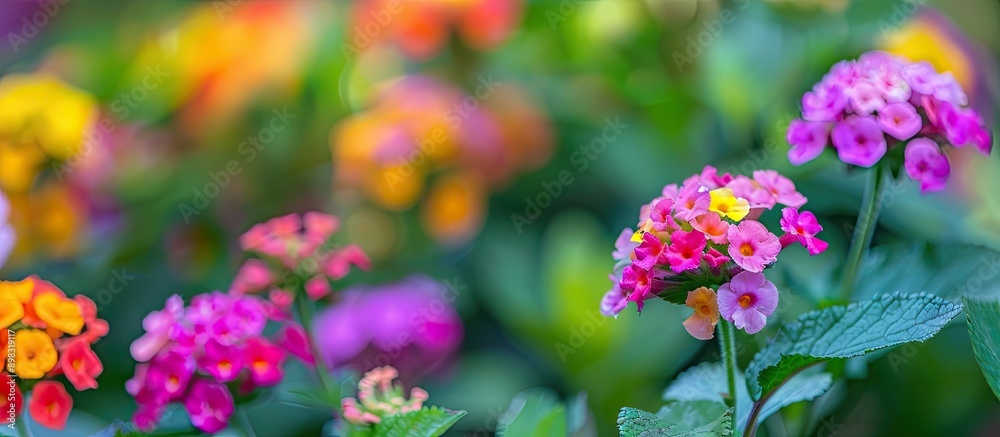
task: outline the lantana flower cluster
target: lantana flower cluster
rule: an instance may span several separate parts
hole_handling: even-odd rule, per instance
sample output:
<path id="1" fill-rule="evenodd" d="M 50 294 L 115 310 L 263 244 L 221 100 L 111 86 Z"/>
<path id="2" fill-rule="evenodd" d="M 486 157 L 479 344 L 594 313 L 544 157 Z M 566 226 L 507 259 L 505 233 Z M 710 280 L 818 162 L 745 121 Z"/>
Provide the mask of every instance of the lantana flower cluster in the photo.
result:
<path id="1" fill-rule="evenodd" d="M 799 210 L 807 201 L 790 180 L 772 170 L 755 171 L 752 176 L 721 174 L 714 167 L 706 166 L 701 173 L 688 178 L 680 187 L 673 183 L 663 188 L 662 195 L 641 208 L 637 231 L 627 228 L 621 233 L 612 256 L 617 262 L 611 279 L 615 284 L 602 300 L 601 309 L 605 315 L 617 315 L 632 301 L 641 312 L 644 301 L 661 296 L 671 296 L 676 303 L 683 302 L 696 312 L 682 324 L 691 335 L 702 340 L 712 339 L 720 316 L 752 334 L 760 331 L 778 304 L 777 288 L 761 273 L 776 261 L 779 253 L 790 244 L 799 243 L 812 255 L 823 252 L 828 244 L 815 236 L 823 229 L 813 213 Z M 764 211 L 772 209 L 777 205 L 784 205 L 780 225 L 783 233 L 779 236 L 768 230 L 758 219 Z"/>
<path id="2" fill-rule="evenodd" d="M 226 428 L 235 408 L 234 399 L 239 396 L 251 396 L 256 389 L 277 385 L 283 378 L 286 353 L 290 353 L 310 367 L 316 363 L 308 335 L 302 326 L 291 320 L 291 306 L 297 298 L 320 299 L 331 293 L 330 280 L 345 277 L 352 265 L 368 268 L 370 260 L 357 246 L 329 249 L 326 244 L 339 227 L 339 220 L 332 215 L 311 212 L 282 216 L 254 226 L 240 237 L 241 249 L 261 255 L 259 259 L 248 259 L 239 271 L 228 293 L 216 292 L 195 296 L 187 308 L 178 294 L 169 298 L 164 309 L 150 314 L 142 321 L 146 333 L 132 344 L 131 354 L 138 363 L 134 377 L 126 387 L 139 404 L 134 419 L 140 430 L 153 429 L 169 403 L 183 403 L 194 426 L 209 434 Z M 283 323 L 273 340 L 264 334 L 268 321 Z M 267 292 L 267 299 L 258 295 Z"/>
<path id="3" fill-rule="evenodd" d="M 945 145 L 962 148 L 970 145 L 987 157 L 992 149 L 992 135 L 981 116 L 973 109 L 967 107 L 968 98 L 951 72 L 939 73 L 927 62 L 910 62 L 890 54 L 876 51 L 864 54 L 857 60 L 845 60 L 835 65 L 802 99 L 802 119 L 792 120 L 787 132 L 787 140 L 792 146 L 788 154 L 789 160 L 796 166 L 816 158 L 831 144 L 843 162 L 862 167 L 872 167 L 898 147 L 904 147 L 902 157 L 906 173 L 913 179 L 920 182 L 922 192 L 943 190 L 950 171 Z"/>
<path id="4" fill-rule="evenodd" d="M 131 344 L 131 354 L 138 363 L 134 377 L 127 382 L 126 389 L 139 403 L 133 420 L 141 430 L 154 429 L 168 403 L 179 402 L 185 406 L 193 425 L 204 432 L 213 433 L 225 428 L 234 410 L 234 398 L 227 384 L 237 387 L 239 395 L 249 395 L 255 388 L 275 386 L 283 379 L 284 350 L 263 335 L 268 319 L 269 303 L 255 296 L 234 296 L 219 292 L 196 295 L 187 308 L 179 295 L 169 297 L 164 309 L 150 313 L 142 322 L 146 333 Z"/>
<path id="5" fill-rule="evenodd" d="M 63 383 L 53 379 L 62 375 L 78 391 L 98 388 L 97 378 L 103 371 L 102 363 L 91 347 L 110 331 L 107 322 L 96 317 L 97 310 L 93 301 L 81 294 L 69 299 L 57 286 L 33 275 L 23 280 L 14 282 L 0 281 L 0 344 L 5 344 L 3 380 L 4 391 L 13 384 L 13 416 L 20 415 L 22 404 L 21 391 L 31 391 L 28 409 L 32 419 L 43 426 L 59 430 L 63 429 L 74 403 Z"/>
<path id="6" fill-rule="evenodd" d="M 357 399 L 351 398 L 342 398 L 342 406 L 344 413 L 344 419 L 350 423 L 363 426 L 379 423 L 385 417 L 420 410 L 429 396 L 426 391 L 418 387 L 412 387 L 409 398 L 405 397 L 402 385 L 392 383 L 399 376 L 396 369 L 390 366 L 374 368 L 366 373 L 358 384 Z"/>
<path id="7" fill-rule="evenodd" d="M 261 259 L 248 259 L 239 270 L 230 290 L 231 294 L 265 293 L 277 309 L 287 315 L 295 298 L 296 288 L 303 287 L 309 299 L 318 301 L 333 292 L 330 283 L 346 276 L 352 265 L 366 270 L 371 267 L 369 258 L 359 247 L 352 245 L 335 248 L 327 248 L 328 240 L 339 230 L 340 222 L 336 216 L 315 212 L 308 212 L 302 215 L 294 214 L 278 217 L 254 226 L 240 237 L 240 245 L 243 250 L 261 255 Z"/>

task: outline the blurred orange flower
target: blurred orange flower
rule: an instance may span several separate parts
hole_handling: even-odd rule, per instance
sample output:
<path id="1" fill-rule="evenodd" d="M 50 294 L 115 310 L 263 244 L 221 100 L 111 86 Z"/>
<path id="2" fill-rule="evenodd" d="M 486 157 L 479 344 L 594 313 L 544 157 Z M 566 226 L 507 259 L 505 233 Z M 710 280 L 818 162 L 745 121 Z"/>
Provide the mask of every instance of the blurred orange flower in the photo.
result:
<path id="1" fill-rule="evenodd" d="M 391 42 L 396 44 L 409 56 L 419 59 L 428 59 L 437 54 L 449 39 L 449 29 L 454 28 L 468 46 L 481 50 L 492 49 L 507 39 L 517 25 L 521 14 L 520 0 L 437 0 L 417 1 L 395 0 L 363 0 L 356 3 L 351 31 L 342 49 L 347 56 L 365 50 L 375 42 Z"/>
<path id="2" fill-rule="evenodd" d="M 551 158 L 552 137 L 548 120 L 526 94 L 513 85 L 498 82 L 488 75 L 477 78 L 471 94 L 466 94 L 457 88 L 428 77 L 408 76 L 382 86 L 367 110 L 342 120 L 332 131 L 330 141 L 336 169 L 335 184 L 351 192 L 357 191 L 386 209 L 401 211 L 412 207 L 423 200 L 421 215 L 423 227 L 436 241 L 447 244 L 460 243 L 475 235 L 483 224 L 489 192 L 508 183 L 518 172 L 541 167 Z"/>

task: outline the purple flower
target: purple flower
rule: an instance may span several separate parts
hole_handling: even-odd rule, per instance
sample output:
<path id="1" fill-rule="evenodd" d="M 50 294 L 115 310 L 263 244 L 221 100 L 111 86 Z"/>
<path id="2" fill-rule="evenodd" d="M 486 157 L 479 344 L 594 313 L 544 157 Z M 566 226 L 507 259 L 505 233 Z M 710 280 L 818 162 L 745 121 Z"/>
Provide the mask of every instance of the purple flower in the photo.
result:
<path id="1" fill-rule="evenodd" d="M 729 226 L 728 233 L 729 246 L 728 252 L 734 262 L 743 269 L 753 272 L 762 272 L 766 265 L 775 262 L 781 249 L 781 245 L 777 237 L 771 233 L 759 222 L 751 220 L 746 220 L 735 226 Z"/>
<path id="2" fill-rule="evenodd" d="M 891 103 L 882 108 L 879 112 L 877 118 L 878 126 L 887 134 L 899 140 L 906 140 L 912 137 L 918 133 L 922 126 L 922 119 L 913 106 L 908 103 L 902 102 L 897 103 Z"/>
<path id="3" fill-rule="evenodd" d="M 819 84 L 812 91 L 808 92 L 803 96 L 802 103 L 802 108 L 803 118 L 808 121 L 837 121 L 839 114 L 847 107 L 848 99 L 840 85 L 831 85 Z"/>
<path id="4" fill-rule="evenodd" d="M 630 260 L 633 251 L 639 244 L 631 240 L 634 233 L 633 229 L 625 228 L 616 240 L 614 252 L 612 252 L 612 257 L 616 262 L 621 261 Z"/>
<path id="5" fill-rule="evenodd" d="M 907 174 L 913 179 L 921 182 L 921 192 L 939 191 L 944 189 L 946 181 L 950 173 L 950 166 L 946 156 L 941 151 L 939 146 L 934 141 L 924 138 L 918 138 L 909 142 L 906 148 L 904 164 Z"/>
<path id="6" fill-rule="evenodd" d="M 605 316 L 616 316 L 627 307 L 628 301 L 626 298 L 625 294 L 619 285 L 619 279 L 613 275 L 609 275 L 609 278 L 613 283 L 612 289 L 607 292 L 602 299 L 600 305 L 601 313 Z"/>
<path id="7" fill-rule="evenodd" d="M 8 199 L 1 190 L 0 193 L 0 268 L 4 265 L 8 257 L 13 250 L 16 240 L 16 235 L 13 228 L 8 222 L 10 210 L 10 205 Z"/>
<path id="8" fill-rule="evenodd" d="M 234 410 L 234 404 L 232 396 L 227 388 L 219 384 L 202 379 L 198 379 L 192 385 L 191 391 L 185 400 L 184 404 L 193 425 L 202 431 L 208 433 L 216 433 L 226 428 L 230 417 Z"/>
<path id="9" fill-rule="evenodd" d="M 835 125 L 832 132 L 832 142 L 837 149 L 840 159 L 846 163 L 866 167 L 872 167 L 884 156 L 887 150 L 887 143 L 882 131 L 872 117 L 851 116 Z"/>
<path id="10" fill-rule="evenodd" d="M 829 143 L 830 130 L 833 123 L 825 122 L 813 122 L 796 119 L 790 123 L 786 136 L 787 140 L 792 146 L 788 153 L 789 161 L 794 165 L 800 165 L 818 157 Z"/>
<path id="11" fill-rule="evenodd" d="M 939 81 L 937 72 L 930 64 L 925 61 L 911 64 L 904 66 L 901 70 L 901 76 L 908 84 L 912 90 L 918 93 L 926 95 L 934 94 L 935 84 Z"/>
<path id="12" fill-rule="evenodd" d="M 775 312 L 778 302 L 778 291 L 774 284 L 767 280 L 763 274 L 751 272 L 742 272 L 733 277 L 732 281 L 721 286 L 718 291 L 718 305 L 721 316 L 728 321 L 733 323 L 738 329 L 745 329 L 748 334 L 753 334 L 761 331 L 766 324 L 766 318 Z"/>
<path id="13" fill-rule="evenodd" d="M 343 291 L 339 302 L 317 314 L 312 329 L 319 356 L 331 368 L 349 367 L 355 370 L 364 371 L 377 366 L 390 364 L 410 375 L 422 374 L 448 358 L 455 352 L 463 336 L 463 324 L 451 303 L 464 291 L 461 284 L 443 284 L 422 276 L 412 276 L 398 282 L 374 287 L 356 287 Z"/>

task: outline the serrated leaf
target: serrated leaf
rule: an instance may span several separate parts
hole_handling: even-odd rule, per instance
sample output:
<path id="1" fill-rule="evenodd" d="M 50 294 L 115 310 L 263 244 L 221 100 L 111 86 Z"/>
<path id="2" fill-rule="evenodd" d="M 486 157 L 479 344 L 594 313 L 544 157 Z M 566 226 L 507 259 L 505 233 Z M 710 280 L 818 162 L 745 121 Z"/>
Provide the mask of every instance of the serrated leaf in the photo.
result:
<path id="1" fill-rule="evenodd" d="M 555 393 L 550 390 L 538 388 L 532 388 L 518 393 L 512 399 L 506 411 L 498 420 L 496 436 L 566 436 L 566 419 L 565 408 Z"/>
<path id="2" fill-rule="evenodd" d="M 710 401 L 725 405 L 723 394 L 728 392 L 727 376 L 723 364 L 719 362 L 706 362 L 690 368 L 679 374 L 676 379 L 667 386 L 663 394 L 663 399 L 669 403 L 676 402 Z M 737 384 L 737 410 L 735 416 L 738 423 L 743 423 L 748 416 L 751 404 L 751 400 L 744 384 Z"/>
<path id="3" fill-rule="evenodd" d="M 1000 301 L 993 299 L 975 298 L 963 295 L 963 301 L 967 311 L 968 327 L 975 357 L 990 387 L 995 395 L 1000 399 Z"/>
<path id="4" fill-rule="evenodd" d="M 872 300 L 810 312 L 800 317 L 797 322 L 783 325 L 774 340 L 766 347 L 757 353 L 749 365 L 746 374 L 747 384 L 754 399 L 758 399 L 771 393 L 792 376 L 806 367 L 826 360 L 859 356 L 871 351 L 915 341 L 923 341 L 932 337 L 963 309 L 961 305 L 925 293 L 909 294 L 895 293 L 875 296 Z"/>
<path id="5" fill-rule="evenodd" d="M 436 437 L 443 434 L 465 415 L 465 411 L 454 411 L 436 407 L 428 407 L 416 411 L 385 417 L 372 428 L 376 437 Z"/>
<path id="6" fill-rule="evenodd" d="M 700 427 L 692 428 L 685 425 L 669 422 L 652 413 L 627 407 L 621 410 L 617 422 L 621 437 L 715 437 L 732 435 L 731 420 L 732 410 L 728 410 L 714 421 Z"/>

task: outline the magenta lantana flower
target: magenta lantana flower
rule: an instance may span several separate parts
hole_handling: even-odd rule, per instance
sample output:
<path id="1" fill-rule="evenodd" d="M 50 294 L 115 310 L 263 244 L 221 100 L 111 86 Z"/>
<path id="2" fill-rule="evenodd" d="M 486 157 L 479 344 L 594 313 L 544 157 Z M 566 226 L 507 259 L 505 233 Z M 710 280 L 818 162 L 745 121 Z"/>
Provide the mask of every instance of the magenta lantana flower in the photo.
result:
<path id="1" fill-rule="evenodd" d="M 689 232 L 679 231 L 674 232 L 671 236 L 671 243 L 666 252 L 665 258 L 673 271 L 679 273 L 689 270 L 696 269 L 701 263 L 706 245 L 706 238 L 704 234 L 695 230 Z M 644 235 L 652 235 L 648 233 Z"/>
<path id="2" fill-rule="evenodd" d="M 275 385 L 281 381 L 283 377 L 283 364 L 285 357 L 285 352 L 277 346 L 262 338 L 251 338 L 247 342 L 243 350 L 244 357 L 243 358 L 249 371 L 250 379 L 255 386 L 262 387 L 266 387 Z"/>
<path id="3" fill-rule="evenodd" d="M 760 223 L 756 221 L 745 221 L 736 226 L 730 226 L 728 233 L 729 248 L 728 253 L 739 267 L 751 272 L 762 272 L 767 265 L 773 263 L 781 249 L 781 245 L 777 237 L 771 233 Z"/>
<path id="4" fill-rule="evenodd" d="M 921 192 L 938 191 L 944 189 L 946 181 L 950 173 L 950 165 L 937 143 L 929 139 L 919 138 L 910 142 L 905 149 L 905 159 L 904 164 L 907 174 L 913 179 L 921 182 Z"/>
<path id="5" fill-rule="evenodd" d="M 781 227 L 786 233 L 779 238 L 782 247 L 786 247 L 793 242 L 799 242 L 802 246 L 806 247 L 810 255 L 815 255 L 825 251 L 829 244 L 824 241 L 814 236 L 823 230 L 822 226 L 818 222 L 814 214 L 808 211 L 799 212 L 797 208 L 784 208 L 782 211 L 782 218 L 780 222 Z"/>
<path id="6" fill-rule="evenodd" d="M 223 385 L 205 380 L 197 380 L 192 385 L 191 391 L 184 403 L 193 425 L 202 431 L 208 433 L 216 433 L 226 428 L 230 417 L 234 410 L 234 404 L 232 396 L 227 388 Z"/>
<path id="7" fill-rule="evenodd" d="M 972 146 L 984 156 L 992 152 L 992 133 L 985 121 L 976 111 L 968 107 L 968 97 L 950 72 L 939 73 L 927 62 L 912 62 L 884 52 L 868 52 L 858 59 L 839 62 L 802 98 L 802 119 L 790 122 L 786 138 L 791 145 L 788 155 L 791 164 L 800 165 L 817 157 L 831 144 L 837 151 L 839 158 L 846 163 L 863 167 L 873 167 L 884 159 L 894 160 L 893 165 L 899 165 L 899 154 L 889 152 L 898 147 L 907 147 L 904 152 L 923 157 L 906 160 L 909 176 L 921 182 L 923 192 L 942 190 L 947 179 L 947 145 L 957 148 Z M 923 141 L 910 153 L 907 142 L 926 139 L 937 145 L 935 152 Z M 927 170 L 918 168 L 926 164 Z"/>
<path id="8" fill-rule="evenodd" d="M 665 264 L 668 260 L 668 247 L 657 237 L 652 232 L 648 232 L 642 235 L 642 241 L 634 251 L 636 259 L 632 262 L 643 269 L 648 270 L 657 264 Z"/>
<path id="9" fill-rule="evenodd" d="M 744 329 L 748 334 L 753 334 L 762 330 L 766 323 L 766 319 L 776 310 L 778 302 L 778 291 L 774 284 L 767 280 L 763 274 L 748 271 L 740 273 L 733 277 L 731 282 L 722 285 L 718 291 L 718 306 L 721 316 L 739 329 Z"/>

